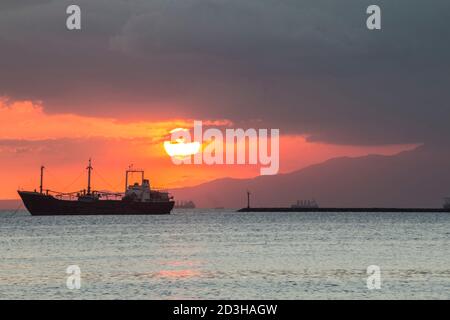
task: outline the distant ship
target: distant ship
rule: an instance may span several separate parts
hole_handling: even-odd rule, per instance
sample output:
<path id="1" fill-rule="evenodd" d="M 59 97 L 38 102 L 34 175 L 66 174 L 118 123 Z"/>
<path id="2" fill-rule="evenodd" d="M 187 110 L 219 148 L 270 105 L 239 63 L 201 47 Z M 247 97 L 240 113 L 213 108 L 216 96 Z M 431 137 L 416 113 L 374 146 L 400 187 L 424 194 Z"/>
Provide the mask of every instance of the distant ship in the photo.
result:
<path id="1" fill-rule="evenodd" d="M 292 210 L 293 209 L 304 208 L 320 208 L 315 200 L 297 200 L 297 202 L 296 203 L 291 205 Z"/>
<path id="2" fill-rule="evenodd" d="M 56 192 L 48 190 L 43 190 L 43 180 L 44 166 L 41 167 L 41 173 L 40 188 L 39 192 L 35 191 L 23 191 L 19 190 L 18 192 L 26 208 L 34 216 L 53 215 L 152 215 L 169 214 L 174 206 L 173 197 L 166 191 L 151 190 L 149 180 L 144 178 L 144 170 L 126 170 L 125 179 L 125 193 L 117 193 L 97 191 L 91 189 L 91 173 L 92 169 L 91 162 L 89 158 L 88 173 L 88 179 L 87 190 L 83 190 L 75 192 L 67 193 Z M 141 184 L 137 183 L 128 186 L 128 179 L 129 173 L 137 173 L 141 174 Z"/>
<path id="3" fill-rule="evenodd" d="M 175 208 L 178 209 L 192 209 L 196 208 L 195 203 L 191 200 L 187 201 L 176 201 L 175 204 Z"/>
<path id="4" fill-rule="evenodd" d="M 445 210 L 446 209 L 450 209 L 450 197 L 446 197 L 448 198 L 445 198 L 445 202 L 443 206 Z"/>

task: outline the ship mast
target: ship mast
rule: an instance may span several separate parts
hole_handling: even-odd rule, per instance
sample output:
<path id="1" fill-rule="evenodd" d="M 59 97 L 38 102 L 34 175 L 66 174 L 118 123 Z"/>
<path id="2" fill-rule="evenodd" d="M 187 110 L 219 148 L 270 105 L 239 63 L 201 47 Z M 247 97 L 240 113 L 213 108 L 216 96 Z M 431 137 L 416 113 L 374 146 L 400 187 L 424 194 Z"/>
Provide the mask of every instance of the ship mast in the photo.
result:
<path id="1" fill-rule="evenodd" d="M 43 166 L 41 166 L 40 171 L 40 192 L 42 195 L 43 191 L 43 176 L 45 167 Z"/>
<path id="2" fill-rule="evenodd" d="M 88 171 L 88 179 L 87 194 L 91 194 L 91 170 L 93 169 L 91 165 L 91 157 L 89 160 L 89 164 L 87 168 L 86 168 Z"/>
<path id="3" fill-rule="evenodd" d="M 135 169 L 134 170 L 133 165 L 130 165 L 128 169 L 127 171 L 126 169 L 125 184 L 125 193 L 127 192 L 128 188 L 128 177 L 129 173 L 140 173 L 141 175 L 141 185 L 143 185 L 144 177 L 145 172 L 141 169 Z"/>
<path id="4" fill-rule="evenodd" d="M 250 209 L 250 196 L 251 194 L 249 190 L 247 190 L 247 208 Z"/>

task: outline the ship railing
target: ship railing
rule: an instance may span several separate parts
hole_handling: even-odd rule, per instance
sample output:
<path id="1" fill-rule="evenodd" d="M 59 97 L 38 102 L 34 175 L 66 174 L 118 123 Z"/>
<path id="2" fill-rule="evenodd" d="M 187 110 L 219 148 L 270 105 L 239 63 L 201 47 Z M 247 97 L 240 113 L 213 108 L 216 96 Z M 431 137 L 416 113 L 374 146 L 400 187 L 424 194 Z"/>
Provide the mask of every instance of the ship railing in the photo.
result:
<path id="1" fill-rule="evenodd" d="M 165 193 L 169 193 L 169 189 L 164 187 L 152 187 L 151 190 L 157 192 Z"/>
<path id="2" fill-rule="evenodd" d="M 71 192 L 62 192 L 50 190 L 45 190 L 46 195 L 51 195 L 58 199 L 65 200 L 76 200 L 79 196 L 86 195 L 86 190 L 82 190 Z M 93 190 L 92 193 L 94 195 L 98 195 L 101 197 L 99 198 L 103 198 L 110 199 L 108 198 L 117 199 L 121 199 L 124 195 L 124 193 L 113 192 L 107 191 L 101 191 Z"/>
<path id="3" fill-rule="evenodd" d="M 125 195 L 124 193 L 107 191 L 94 191 L 94 193 L 98 194 L 103 199 L 110 200 L 110 198 L 115 199 L 115 200 L 122 199 Z"/>
<path id="4" fill-rule="evenodd" d="M 58 199 L 65 200 L 65 199 L 69 200 L 73 200 L 77 198 L 81 191 L 75 192 L 62 192 L 50 190 L 45 190 L 47 195 L 51 195 Z"/>

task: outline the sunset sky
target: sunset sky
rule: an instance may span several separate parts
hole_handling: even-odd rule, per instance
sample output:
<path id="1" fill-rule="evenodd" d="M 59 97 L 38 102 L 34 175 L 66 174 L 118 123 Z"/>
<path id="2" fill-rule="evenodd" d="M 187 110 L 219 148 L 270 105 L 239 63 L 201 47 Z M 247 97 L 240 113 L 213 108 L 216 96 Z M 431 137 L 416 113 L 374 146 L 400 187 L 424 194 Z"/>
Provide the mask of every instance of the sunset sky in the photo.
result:
<path id="1" fill-rule="evenodd" d="M 112 189 L 122 191 L 124 170 L 130 164 L 144 169 L 155 186 L 169 188 L 188 186 L 223 177 L 247 178 L 259 175 L 259 165 L 175 166 L 164 151 L 163 144 L 172 128 L 192 128 L 193 120 L 202 120 L 206 125 L 221 128 L 276 128 L 280 130 L 280 173 L 290 172 L 334 157 L 373 154 L 393 154 L 424 144 L 450 147 L 450 84 L 449 1 L 439 1 L 376 1 L 383 9 L 383 26 L 381 31 L 369 31 L 365 26 L 365 9 L 374 1 L 350 0 L 344 5 L 334 0 L 244 0 L 169 0 L 134 1 L 112 0 L 66 1 L 35 0 L 27 1 L 1 1 L 0 6 L 0 199 L 17 198 L 16 188 L 34 189 L 39 186 L 39 165 L 47 166 L 45 187 L 61 191 L 71 191 L 86 187 L 86 161 L 92 156 L 94 170 L 93 183 L 95 189 Z M 77 3 L 82 9 L 82 31 L 67 31 L 65 24 L 67 5 Z"/>

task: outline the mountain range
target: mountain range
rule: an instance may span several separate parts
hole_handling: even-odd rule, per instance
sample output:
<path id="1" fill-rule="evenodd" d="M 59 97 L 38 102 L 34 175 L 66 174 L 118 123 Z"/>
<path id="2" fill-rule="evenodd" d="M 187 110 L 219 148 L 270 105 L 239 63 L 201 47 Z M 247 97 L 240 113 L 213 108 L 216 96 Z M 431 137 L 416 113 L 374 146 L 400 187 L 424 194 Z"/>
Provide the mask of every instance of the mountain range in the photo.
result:
<path id="1" fill-rule="evenodd" d="M 223 178 L 191 187 L 171 190 L 176 199 L 186 199 L 193 200 L 198 207 L 211 208 L 217 207 L 238 208 L 246 206 L 247 198 L 246 193 L 248 189 L 251 193 L 251 206 L 275 207 L 289 206 L 299 200 L 314 199 L 323 207 L 442 207 L 444 196 L 450 196 L 450 152 L 434 147 L 421 146 L 411 151 L 406 151 L 392 156 L 372 155 L 354 158 L 344 157 L 336 158 L 289 173 L 272 176 L 261 176 L 250 179 L 239 179 Z"/>

